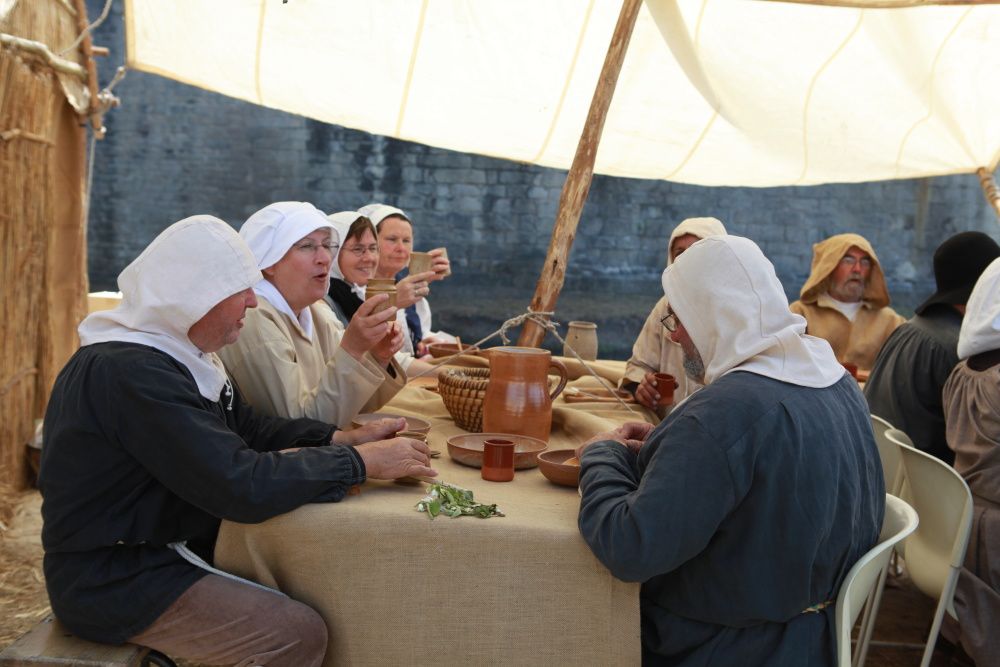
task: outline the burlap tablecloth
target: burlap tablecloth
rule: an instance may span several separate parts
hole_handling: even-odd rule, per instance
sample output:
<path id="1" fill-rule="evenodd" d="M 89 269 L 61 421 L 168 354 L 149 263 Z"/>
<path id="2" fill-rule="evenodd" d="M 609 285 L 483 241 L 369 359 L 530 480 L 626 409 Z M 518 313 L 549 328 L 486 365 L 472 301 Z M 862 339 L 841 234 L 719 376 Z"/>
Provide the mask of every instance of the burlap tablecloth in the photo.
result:
<path id="1" fill-rule="evenodd" d="M 639 585 L 617 581 L 594 557 L 576 529 L 579 497 L 575 489 L 551 485 L 536 468 L 517 472 L 512 483 L 482 481 L 479 470 L 454 463 L 447 454 L 446 438 L 463 432 L 452 421 L 438 395 L 418 386 L 408 386 L 382 411 L 417 416 L 432 421 L 428 442 L 443 455 L 433 461 L 441 479 L 473 490 L 479 501 L 498 504 L 507 517 L 489 519 L 440 517 L 432 521 L 413 509 L 426 488 L 372 480 L 363 485 L 361 494 L 338 503 L 309 505 L 261 524 L 247 525 L 223 522 L 216 549 L 216 565 L 228 571 L 276 587 L 315 608 L 326 620 L 331 636 L 325 665 L 412 664 L 459 664 L 634 665 L 640 663 Z M 635 416 L 614 403 L 565 403 L 560 396 L 554 404 L 551 449 L 568 448 L 598 432 L 635 418 L 656 418 L 644 410 Z M 592 377 L 575 380 L 573 386 L 597 386 Z"/>

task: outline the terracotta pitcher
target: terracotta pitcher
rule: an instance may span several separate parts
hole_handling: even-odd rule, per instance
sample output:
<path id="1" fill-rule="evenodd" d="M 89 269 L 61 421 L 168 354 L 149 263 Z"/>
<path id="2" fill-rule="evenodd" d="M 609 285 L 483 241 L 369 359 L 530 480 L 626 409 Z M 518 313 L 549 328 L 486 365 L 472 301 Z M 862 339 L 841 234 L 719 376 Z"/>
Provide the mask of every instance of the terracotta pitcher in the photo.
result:
<path id="1" fill-rule="evenodd" d="M 491 349 L 490 360 L 490 379 L 485 393 L 483 409 L 483 431 L 490 433 L 505 433 L 531 436 L 547 442 L 550 434 L 552 417 L 551 401 L 563 390 L 567 380 L 566 369 L 561 362 L 552 359 L 549 351 L 541 349 L 524 347 L 500 347 Z M 561 377 L 554 391 L 549 393 L 548 371 L 550 367 L 555 369 Z"/>

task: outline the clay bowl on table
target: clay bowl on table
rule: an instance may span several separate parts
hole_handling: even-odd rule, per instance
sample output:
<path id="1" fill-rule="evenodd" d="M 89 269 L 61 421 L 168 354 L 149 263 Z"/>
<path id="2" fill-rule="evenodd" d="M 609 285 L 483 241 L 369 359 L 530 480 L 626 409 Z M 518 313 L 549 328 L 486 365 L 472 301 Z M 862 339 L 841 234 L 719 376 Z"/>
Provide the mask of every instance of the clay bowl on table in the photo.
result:
<path id="1" fill-rule="evenodd" d="M 385 418 L 404 418 L 408 421 L 404 430 L 411 431 L 427 434 L 431 427 L 431 423 L 425 420 L 418 418 L 409 416 L 386 413 L 364 413 L 359 415 L 352 421 L 353 428 L 359 428 L 372 421 Z"/>
<path id="2" fill-rule="evenodd" d="M 538 455 L 538 465 L 540 470 L 545 477 L 555 484 L 572 487 L 577 487 L 579 484 L 580 466 L 567 464 L 566 460 L 575 459 L 575 450 L 571 449 L 549 450 Z"/>
<path id="3" fill-rule="evenodd" d="M 514 468 L 518 470 L 532 468 L 538 465 L 537 458 L 540 452 L 544 452 L 547 446 L 545 442 L 528 436 L 511 434 L 495 433 L 477 433 L 453 436 L 447 440 L 448 455 L 455 461 L 461 464 L 477 468 L 482 468 L 484 443 L 488 439 L 499 439 L 508 440 L 515 443 L 514 454 Z"/>
<path id="4" fill-rule="evenodd" d="M 470 354 L 476 354 L 479 349 L 467 344 L 462 344 L 460 348 L 458 343 L 430 343 L 427 347 L 429 353 L 435 358 L 442 358 L 454 355 L 461 351 Z"/>

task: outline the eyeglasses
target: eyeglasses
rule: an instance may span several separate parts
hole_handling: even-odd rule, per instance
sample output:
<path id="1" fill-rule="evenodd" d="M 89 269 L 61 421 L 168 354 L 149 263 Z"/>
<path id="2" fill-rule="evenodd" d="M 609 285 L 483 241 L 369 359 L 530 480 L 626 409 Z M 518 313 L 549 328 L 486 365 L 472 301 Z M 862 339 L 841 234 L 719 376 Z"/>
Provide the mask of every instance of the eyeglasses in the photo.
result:
<path id="1" fill-rule="evenodd" d="M 841 258 L 840 263 L 847 266 L 853 266 L 857 263 L 862 268 L 866 269 L 872 267 L 872 260 L 867 257 L 857 258 L 850 255 L 846 255 Z"/>
<path id="2" fill-rule="evenodd" d="M 660 319 L 661 324 L 668 332 L 673 333 L 677 330 L 679 323 L 676 314 L 672 310 L 668 310 L 668 314 Z"/>
<path id="3" fill-rule="evenodd" d="M 344 248 L 344 250 L 359 258 L 364 256 L 366 252 L 370 254 L 378 255 L 379 251 L 379 248 L 377 244 L 372 244 L 367 246 L 361 245 L 356 245 L 348 248 Z"/>
<path id="4" fill-rule="evenodd" d="M 331 241 L 318 244 L 311 241 L 307 241 L 292 245 L 292 247 L 305 253 L 314 255 L 320 248 L 322 248 L 333 254 L 339 250 L 339 244 Z"/>

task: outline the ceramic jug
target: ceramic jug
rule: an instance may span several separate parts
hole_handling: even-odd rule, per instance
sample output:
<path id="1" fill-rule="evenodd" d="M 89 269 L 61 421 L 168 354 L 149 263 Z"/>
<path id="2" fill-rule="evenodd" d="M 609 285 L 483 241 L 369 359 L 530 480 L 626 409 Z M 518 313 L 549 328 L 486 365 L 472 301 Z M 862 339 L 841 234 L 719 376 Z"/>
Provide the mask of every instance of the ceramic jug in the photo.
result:
<path id="1" fill-rule="evenodd" d="M 552 409 L 551 401 L 563 390 L 567 380 L 566 369 L 561 362 L 552 359 L 549 351 L 541 349 L 524 347 L 499 347 L 490 350 L 490 379 L 485 394 L 483 408 L 483 431 L 489 433 L 502 433 L 524 435 L 548 441 L 551 429 Z M 551 367 L 560 375 L 559 383 L 550 395 L 549 389 L 548 372 Z"/>
<path id="2" fill-rule="evenodd" d="M 593 361 L 597 359 L 598 344 L 597 333 L 597 326 L 594 322 L 578 321 L 570 321 L 568 325 L 568 329 L 565 341 L 563 356 L 573 358 L 572 352 L 565 348 L 570 347 L 584 360 Z"/>

